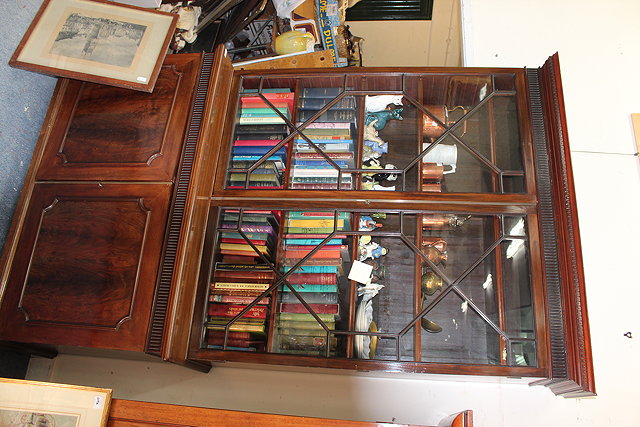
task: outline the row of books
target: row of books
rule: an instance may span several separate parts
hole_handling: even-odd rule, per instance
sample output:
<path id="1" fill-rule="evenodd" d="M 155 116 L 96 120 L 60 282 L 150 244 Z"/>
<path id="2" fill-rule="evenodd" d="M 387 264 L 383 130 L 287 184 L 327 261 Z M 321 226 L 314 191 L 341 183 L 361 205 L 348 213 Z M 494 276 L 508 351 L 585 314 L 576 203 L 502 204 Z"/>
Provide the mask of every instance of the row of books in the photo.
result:
<path id="1" fill-rule="evenodd" d="M 280 217 L 280 211 L 246 210 L 225 209 L 221 214 L 221 223 L 219 229 L 218 260 L 215 264 L 210 287 L 207 314 L 207 348 L 248 351 L 266 351 L 267 323 L 271 300 L 269 294 L 262 295 L 274 282 L 276 278 L 275 272 L 269 264 L 274 262 Z M 246 309 L 245 313 L 234 321 L 232 320 Z"/>
<path id="2" fill-rule="evenodd" d="M 278 310 L 276 316 L 276 329 L 274 335 L 274 351 L 284 353 L 310 355 L 324 355 L 328 346 L 330 353 L 335 353 L 337 346 L 337 338 L 329 334 L 309 310 L 315 314 L 329 330 L 336 330 L 336 321 L 340 319 L 339 276 L 343 273 L 342 264 L 350 259 L 346 235 L 336 235 L 322 246 L 318 247 L 328 235 L 334 231 L 351 230 L 350 214 L 341 212 L 336 219 L 333 212 L 291 211 L 285 217 L 281 264 L 281 271 L 286 274 L 287 284 L 280 286 Z M 292 289 L 300 295 L 306 304 L 305 306 Z M 308 257 L 305 261 L 301 262 L 304 257 Z"/>
<path id="3" fill-rule="evenodd" d="M 249 95 L 243 95 L 240 99 L 240 114 L 235 131 L 235 137 L 231 154 L 231 171 L 228 177 L 227 188 L 249 188 L 274 189 L 283 188 L 283 178 L 287 163 L 287 145 L 280 142 L 289 134 L 286 119 L 291 120 L 293 111 L 295 95 L 289 88 L 277 88 L 273 89 L 264 89 L 259 93 L 253 90 L 245 89 L 244 93 L 249 92 Z"/>
<path id="4" fill-rule="evenodd" d="M 299 126 L 304 126 L 303 132 L 304 136 L 298 135 L 294 140 L 294 158 L 292 163 L 290 188 L 301 189 L 338 189 L 338 179 L 341 179 L 341 188 L 350 189 L 352 185 L 352 175 L 347 173 L 340 176 L 336 168 L 354 168 L 354 148 L 353 131 L 356 121 L 356 107 L 355 96 L 345 96 L 323 112 L 319 112 L 330 103 L 340 94 L 342 88 L 303 88 L 299 97 L 297 119 Z M 306 126 L 303 124 L 310 121 Z"/>

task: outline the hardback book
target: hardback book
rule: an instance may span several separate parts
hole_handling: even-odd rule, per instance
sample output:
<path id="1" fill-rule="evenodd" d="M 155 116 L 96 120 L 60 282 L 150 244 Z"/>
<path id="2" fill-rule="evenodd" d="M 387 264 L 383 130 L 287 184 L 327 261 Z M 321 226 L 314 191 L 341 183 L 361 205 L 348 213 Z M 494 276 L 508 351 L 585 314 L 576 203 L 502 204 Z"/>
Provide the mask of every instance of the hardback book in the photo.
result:
<path id="1" fill-rule="evenodd" d="M 321 329 L 309 329 L 287 328 L 279 328 L 277 331 L 278 334 L 285 335 L 311 336 L 326 336 L 326 332 L 323 328 Z"/>
<path id="2" fill-rule="evenodd" d="M 256 335 L 249 332 L 237 332 L 229 331 L 227 335 L 228 339 L 242 340 L 246 341 L 258 337 L 263 337 L 260 335 Z M 225 334 L 224 330 L 220 331 L 216 330 L 208 330 L 206 336 L 207 341 L 219 339 L 224 339 Z"/>
<path id="3" fill-rule="evenodd" d="M 261 281 L 269 280 L 273 280 L 275 277 L 275 272 L 271 271 L 240 270 L 236 270 L 232 271 L 215 269 L 214 272 L 214 279 L 218 280 L 223 279 L 227 280 L 232 279 L 236 280 L 239 279 L 244 279 L 263 280 Z"/>
<path id="4" fill-rule="evenodd" d="M 294 284 L 302 284 L 304 285 L 309 284 L 332 285 L 337 284 L 337 278 L 336 274 L 328 273 L 293 273 L 286 277 L 288 282 Z"/>
<path id="5" fill-rule="evenodd" d="M 208 305 L 208 315 L 215 317 L 234 317 L 247 307 L 245 305 L 214 303 Z M 255 305 L 242 315 L 242 319 L 266 319 L 267 307 L 260 305 Z"/>
<path id="6" fill-rule="evenodd" d="M 353 152 L 354 147 L 352 143 L 319 143 L 314 146 L 308 143 L 297 143 L 294 147 L 295 153 L 304 153 L 308 152 L 317 153 L 316 147 L 326 153 L 327 152 L 339 153 L 346 152 Z"/>
<path id="7" fill-rule="evenodd" d="M 281 134 L 288 135 L 289 131 L 289 127 L 285 124 L 278 124 L 254 125 L 249 124 L 245 125 L 237 125 L 235 128 L 235 135 L 261 134 L 259 135 L 270 134 Z M 243 137 L 237 139 L 248 139 L 250 138 Z"/>
<path id="8" fill-rule="evenodd" d="M 261 283 L 239 282 L 216 282 L 218 281 L 212 283 L 211 288 L 213 290 L 223 289 L 236 290 L 259 290 L 263 291 L 269 288 L 270 284 L 268 283 Z"/>
<path id="9" fill-rule="evenodd" d="M 227 289 L 210 289 L 210 296 L 214 295 L 218 295 L 225 296 L 225 295 L 232 296 L 239 296 L 248 297 L 252 298 L 252 300 L 260 296 L 265 291 L 261 290 L 249 290 Z"/>
<path id="10" fill-rule="evenodd" d="M 239 124 L 274 124 L 287 123 L 284 119 L 278 116 L 263 116 L 259 117 L 241 117 L 237 120 Z"/>
<path id="11" fill-rule="evenodd" d="M 303 265 L 295 268 L 295 271 L 301 273 L 338 273 L 338 266 L 330 265 Z M 281 271 L 285 272 L 289 271 L 295 267 L 290 266 L 283 266 Z"/>
<path id="12" fill-rule="evenodd" d="M 339 304 L 321 304 L 316 303 L 312 304 L 308 304 L 311 309 L 316 313 L 331 314 L 339 314 Z M 301 303 L 280 303 L 279 308 L 279 312 L 300 313 L 309 313 L 306 307 Z"/>
<path id="13" fill-rule="evenodd" d="M 294 107 L 295 92 L 264 92 L 264 89 L 262 95 L 270 102 L 286 102 L 290 110 L 293 111 Z M 254 95 L 250 96 L 242 96 L 240 100 L 241 100 L 241 105 L 243 106 L 251 104 L 263 104 L 268 105 L 260 95 Z"/>
<path id="14" fill-rule="evenodd" d="M 235 135 L 237 140 L 273 140 L 279 142 L 287 136 L 287 133 L 268 132 L 262 133 L 238 133 L 237 130 Z M 237 128 L 241 126 L 236 126 Z"/>
<path id="15" fill-rule="evenodd" d="M 247 305 L 252 303 L 256 298 L 246 296 L 230 295 L 220 295 L 212 294 L 209 298 L 209 302 L 221 303 L 228 304 L 234 304 Z M 258 305 L 267 305 L 270 301 L 270 297 L 264 297 L 257 302 Z"/>
<path id="16" fill-rule="evenodd" d="M 290 119 L 290 114 L 288 108 L 278 108 L 275 110 L 271 108 L 242 108 L 240 114 L 241 117 L 280 117 L 276 110 L 286 117 Z"/>
<path id="17" fill-rule="evenodd" d="M 278 328 L 294 329 L 307 330 L 320 330 L 325 331 L 322 325 L 312 318 L 312 320 L 278 320 L 277 324 Z M 331 319 L 327 320 L 320 318 L 325 325 L 326 325 L 328 329 L 333 330 L 335 329 L 335 315 L 331 314 Z M 281 313 L 284 314 L 289 314 L 287 313 Z M 320 317 L 320 314 L 317 315 Z"/>
<path id="18" fill-rule="evenodd" d="M 342 264 L 342 260 L 339 258 L 320 258 L 316 259 L 307 259 L 304 264 L 306 266 L 313 266 L 317 265 L 328 266 L 338 266 L 339 269 Z M 283 266 L 293 266 L 300 262 L 300 258 L 285 258 L 281 261 Z"/>
<path id="19" fill-rule="evenodd" d="M 322 122 L 334 122 L 355 123 L 357 118 L 357 114 L 355 110 L 329 110 L 324 112 L 313 121 Z M 317 111 L 311 110 L 300 110 L 297 119 L 300 121 L 304 122 L 308 120 L 317 113 Z"/>
<path id="20" fill-rule="evenodd" d="M 270 266 L 262 264 L 251 264 L 253 265 L 229 263 L 217 262 L 216 261 L 215 268 L 216 271 L 220 270 L 237 271 L 260 271 L 267 272 L 270 274 L 275 274 Z"/>
<path id="21" fill-rule="evenodd" d="M 318 110 L 324 107 L 332 101 L 332 98 L 320 97 L 314 97 L 304 96 L 300 97 L 298 107 L 300 109 L 305 109 Z M 354 110 L 356 106 L 355 98 L 352 96 L 346 96 L 331 106 L 330 109 L 335 110 Z"/>
<path id="22" fill-rule="evenodd" d="M 281 140 L 269 139 L 257 139 L 253 140 L 247 139 L 238 139 L 234 141 L 233 146 L 267 146 L 272 147 L 280 143 Z"/>
<path id="23" fill-rule="evenodd" d="M 270 225 L 250 225 L 244 224 L 239 228 L 237 223 L 223 223 L 221 228 L 230 229 L 239 229 L 244 232 L 255 232 L 274 233 L 274 228 Z"/>
<path id="24" fill-rule="evenodd" d="M 343 122 L 313 122 L 304 127 L 304 129 L 351 129 L 353 125 L 351 123 Z M 304 123 L 298 121 L 297 125 L 300 126 Z"/>
<path id="25" fill-rule="evenodd" d="M 334 190 L 338 189 L 337 183 L 307 183 L 293 182 L 289 184 L 289 188 L 293 189 L 316 190 Z M 350 190 L 352 187 L 351 183 L 343 183 L 339 186 L 341 190 Z"/>
<path id="26" fill-rule="evenodd" d="M 331 87 L 325 88 L 311 87 L 303 88 L 300 97 L 303 98 L 334 98 L 340 94 L 344 91 L 342 87 Z"/>
<path id="27" fill-rule="evenodd" d="M 291 238 L 285 238 L 284 241 L 285 245 L 291 246 L 308 245 L 318 245 L 322 243 L 324 239 L 313 239 Z M 340 245 L 344 244 L 343 239 L 331 239 L 325 243 L 328 245 Z"/>
<path id="28" fill-rule="evenodd" d="M 329 139 L 321 138 L 310 138 L 311 142 L 317 145 L 318 144 L 353 144 L 353 139 L 341 139 L 327 138 Z M 308 141 L 302 138 L 295 138 L 294 141 L 297 144 L 308 144 Z"/>
<path id="29" fill-rule="evenodd" d="M 304 301 L 308 303 L 331 304 L 338 304 L 338 293 L 331 293 L 317 292 L 315 293 L 305 293 L 303 297 Z M 280 293 L 280 301 L 284 303 L 300 303 L 300 301 L 295 294 L 291 293 Z"/>
<path id="30" fill-rule="evenodd" d="M 233 332 L 242 332 L 261 333 L 265 333 L 265 324 L 246 324 L 235 322 L 229 326 L 229 330 Z M 228 322 L 217 321 L 215 322 L 208 322 L 205 327 L 210 330 L 220 331 L 224 331 L 226 326 Z"/>
<path id="31" fill-rule="evenodd" d="M 276 313 L 276 319 L 281 322 L 287 321 L 294 322 L 302 322 L 300 327 L 304 328 L 308 328 L 307 322 L 313 322 L 317 324 L 315 317 L 309 313 Z M 331 323 L 335 322 L 335 315 L 329 314 L 316 313 L 316 316 L 321 320 L 326 323 Z M 299 327 L 297 326 L 286 326 L 289 327 Z"/>
<path id="32" fill-rule="evenodd" d="M 291 291 L 289 287 L 290 286 L 298 292 L 337 292 L 337 285 L 309 285 L 291 284 L 288 286 L 281 286 L 280 290 L 285 292 L 289 292 Z"/>
<path id="33" fill-rule="evenodd" d="M 337 346 L 337 337 L 330 337 L 328 341 L 326 337 L 314 336 L 282 335 L 278 335 L 278 345 L 281 350 L 290 350 L 288 349 L 296 350 L 319 349 L 325 348 L 328 343 L 332 349 Z"/>
<path id="34" fill-rule="evenodd" d="M 325 156 L 334 159 L 341 159 L 350 160 L 354 159 L 354 152 L 324 152 L 324 155 L 318 152 L 314 151 L 315 152 L 294 152 L 294 159 L 325 160 Z"/>

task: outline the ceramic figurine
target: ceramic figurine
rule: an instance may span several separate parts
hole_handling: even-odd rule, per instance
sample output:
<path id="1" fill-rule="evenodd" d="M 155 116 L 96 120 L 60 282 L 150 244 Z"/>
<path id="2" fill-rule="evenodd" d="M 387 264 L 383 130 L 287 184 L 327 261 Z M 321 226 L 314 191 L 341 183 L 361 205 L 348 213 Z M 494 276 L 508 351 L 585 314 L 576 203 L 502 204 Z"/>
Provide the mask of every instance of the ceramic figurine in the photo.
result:
<path id="1" fill-rule="evenodd" d="M 378 136 L 378 132 L 375 127 L 377 122 L 377 118 L 368 124 L 364 126 L 364 140 L 368 140 L 371 141 L 376 142 L 379 144 L 384 144 L 385 142 Z"/>
<path id="2" fill-rule="evenodd" d="M 383 129 L 386 125 L 387 121 L 392 119 L 399 120 L 403 120 L 401 114 L 404 108 L 399 108 L 392 110 L 385 110 L 377 112 L 367 113 L 366 112 L 365 125 L 372 124 L 375 129 L 379 130 Z"/>
<path id="3" fill-rule="evenodd" d="M 363 163 L 369 162 L 372 161 L 376 161 L 380 158 L 382 154 L 378 151 L 374 151 L 370 146 L 364 145 L 363 148 Z"/>
<path id="4" fill-rule="evenodd" d="M 370 216 L 365 215 L 360 217 L 359 222 L 359 231 L 371 231 L 377 228 L 379 228 L 383 226 L 382 224 L 378 223 Z"/>
<path id="5" fill-rule="evenodd" d="M 385 110 L 390 104 L 397 105 L 402 105 L 402 95 L 376 95 L 372 96 L 365 96 L 365 106 L 366 112 L 377 112 Z"/>
<path id="6" fill-rule="evenodd" d="M 388 153 L 388 143 L 384 142 L 381 144 L 377 142 L 365 139 L 364 141 L 364 145 L 369 147 L 375 152 L 379 152 L 380 154 L 384 154 Z"/>
<path id="7" fill-rule="evenodd" d="M 359 245 L 359 261 L 363 261 L 367 259 L 377 259 L 387 254 L 388 250 L 377 243 L 372 241 L 368 243 L 363 245 Z"/>

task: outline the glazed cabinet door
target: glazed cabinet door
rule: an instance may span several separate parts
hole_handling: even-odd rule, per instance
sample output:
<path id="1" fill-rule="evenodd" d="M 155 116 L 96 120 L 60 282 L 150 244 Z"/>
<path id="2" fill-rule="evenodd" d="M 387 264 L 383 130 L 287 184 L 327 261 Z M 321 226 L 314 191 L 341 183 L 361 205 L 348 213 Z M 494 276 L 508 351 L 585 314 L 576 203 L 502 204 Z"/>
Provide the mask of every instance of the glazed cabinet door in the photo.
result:
<path id="1" fill-rule="evenodd" d="M 146 336 L 170 197 L 171 184 L 43 184 L 36 185 L 29 205 L 9 275 L 1 311 L 0 338 L 7 340 L 38 343 L 71 345 L 142 351 Z"/>

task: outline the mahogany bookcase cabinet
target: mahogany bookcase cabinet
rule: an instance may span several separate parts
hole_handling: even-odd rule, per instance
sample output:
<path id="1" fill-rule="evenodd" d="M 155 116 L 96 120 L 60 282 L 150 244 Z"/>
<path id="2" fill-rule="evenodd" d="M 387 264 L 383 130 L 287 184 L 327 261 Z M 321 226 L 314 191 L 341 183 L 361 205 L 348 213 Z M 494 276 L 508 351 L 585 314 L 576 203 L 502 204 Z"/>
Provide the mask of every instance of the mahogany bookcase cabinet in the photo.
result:
<path id="1" fill-rule="evenodd" d="M 554 55 L 539 69 L 443 68 L 370 68 L 234 71 L 223 48 L 210 55 L 168 55 L 154 93 L 149 94 L 60 78 L 37 146 L 3 254 L 0 338 L 9 341 L 146 352 L 168 361 L 207 371 L 214 360 L 358 370 L 527 377 L 565 397 L 595 394 L 579 237 L 558 60 Z"/>

